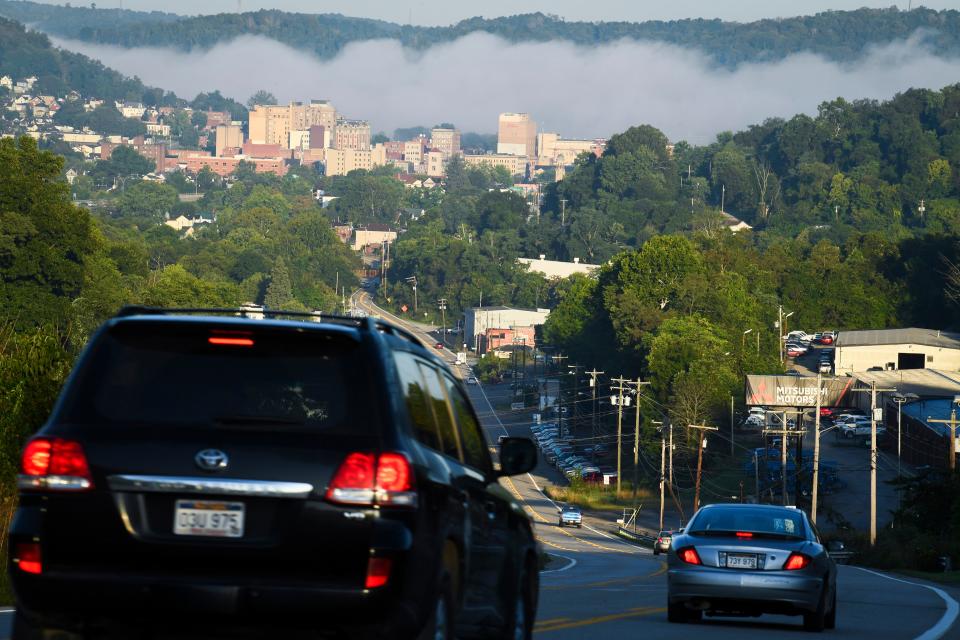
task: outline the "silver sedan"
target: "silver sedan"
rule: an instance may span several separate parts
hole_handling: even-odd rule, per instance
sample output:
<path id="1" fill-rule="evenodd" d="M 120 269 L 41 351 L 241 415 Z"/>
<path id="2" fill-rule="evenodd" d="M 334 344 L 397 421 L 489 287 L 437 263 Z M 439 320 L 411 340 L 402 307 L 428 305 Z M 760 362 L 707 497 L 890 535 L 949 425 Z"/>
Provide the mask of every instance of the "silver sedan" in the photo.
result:
<path id="1" fill-rule="evenodd" d="M 765 505 L 724 504 L 703 507 L 693 517 L 686 528 L 674 534 L 668 558 L 668 618 L 670 622 L 698 621 L 704 613 L 709 616 L 758 616 L 765 613 L 803 616 L 804 627 L 812 632 L 836 627 L 836 566 L 821 541 L 819 534 L 804 512 L 794 508 Z"/>

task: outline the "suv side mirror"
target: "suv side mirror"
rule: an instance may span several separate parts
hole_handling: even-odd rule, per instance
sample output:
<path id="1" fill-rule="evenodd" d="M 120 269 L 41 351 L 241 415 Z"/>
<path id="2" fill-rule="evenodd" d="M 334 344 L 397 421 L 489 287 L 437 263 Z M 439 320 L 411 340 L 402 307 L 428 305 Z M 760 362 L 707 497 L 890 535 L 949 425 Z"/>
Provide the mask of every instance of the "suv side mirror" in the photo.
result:
<path id="1" fill-rule="evenodd" d="M 537 452 L 535 446 L 529 438 L 507 437 L 500 443 L 500 459 L 501 469 L 498 476 L 512 476 L 525 473 L 535 468 L 537 461 Z"/>

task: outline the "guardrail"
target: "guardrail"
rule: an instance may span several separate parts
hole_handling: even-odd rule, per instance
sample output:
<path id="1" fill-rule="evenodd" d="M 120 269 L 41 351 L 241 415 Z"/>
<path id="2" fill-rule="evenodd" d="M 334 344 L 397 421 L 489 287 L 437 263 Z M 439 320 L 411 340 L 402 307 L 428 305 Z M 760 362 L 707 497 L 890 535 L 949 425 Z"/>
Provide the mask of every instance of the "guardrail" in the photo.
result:
<path id="1" fill-rule="evenodd" d="M 837 552 L 828 552 L 828 555 L 832 558 L 839 564 L 848 564 L 855 554 L 855 552 L 849 551 L 839 551 Z"/>
<path id="2" fill-rule="evenodd" d="M 652 545 L 656 540 L 656 535 L 651 535 L 647 532 L 641 529 L 625 528 L 622 526 L 618 526 L 617 535 L 630 541 L 640 544 Z"/>

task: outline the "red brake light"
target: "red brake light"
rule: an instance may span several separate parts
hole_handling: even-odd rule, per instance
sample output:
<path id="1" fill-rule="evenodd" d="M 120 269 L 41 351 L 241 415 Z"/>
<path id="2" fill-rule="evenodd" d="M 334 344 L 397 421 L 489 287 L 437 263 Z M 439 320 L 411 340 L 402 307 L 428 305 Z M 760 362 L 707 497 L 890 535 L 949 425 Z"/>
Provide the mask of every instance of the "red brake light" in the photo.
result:
<path id="1" fill-rule="evenodd" d="M 90 473 L 86 457 L 79 443 L 67 440 L 55 439 L 52 446 L 52 452 L 48 471 L 50 475 L 83 477 L 89 479 Z"/>
<path id="2" fill-rule="evenodd" d="M 388 581 L 392 565 L 392 560 L 388 558 L 381 558 L 371 557 L 368 561 L 367 573 L 365 583 L 365 588 L 370 589 L 384 586 Z"/>
<path id="3" fill-rule="evenodd" d="M 416 494 L 413 488 L 413 475 L 411 466 L 405 455 L 390 452 L 379 455 L 355 452 L 348 455 L 336 473 L 326 493 L 327 499 L 339 503 L 364 505 L 385 504 L 412 506 L 416 505 Z"/>
<path id="4" fill-rule="evenodd" d="M 254 346 L 254 341 L 249 338 L 212 337 L 208 337 L 208 342 L 213 345 L 228 346 L 248 346 L 246 347 Z"/>
<path id="5" fill-rule="evenodd" d="M 42 476 L 46 474 L 50 465 L 51 451 L 52 445 L 51 441 L 44 438 L 39 438 L 29 442 L 23 451 L 21 468 L 23 474 L 31 476 Z"/>
<path id="6" fill-rule="evenodd" d="M 378 490 L 391 491 L 409 491 L 411 487 L 411 472 L 410 465 L 406 457 L 396 453 L 384 453 L 379 456 L 376 478 L 376 485 Z"/>
<path id="7" fill-rule="evenodd" d="M 701 565 L 702 563 L 694 547 L 688 547 L 678 551 L 678 555 L 680 559 L 689 564 L 697 565 Z"/>
<path id="8" fill-rule="evenodd" d="M 71 491 L 86 490 L 93 487 L 92 477 L 86 457 L 80 444 L 74 441 L 58 438 L 47 438 L 42 437 L 31 440 L 25 447 L 21 461 L 21 474 L 17 485 L 24 489 L 45 489 Z"/>
<path id="9" fill-rule="evenodd" d="M 811 558 L 804 554 L 794 552 L 789 557 L 785 563 L 783 568 L 786 570 L 799 570 L 808 566 L 811 562 Z"/>
<path id="10" fill-rule="evenodd" d="M 14 546 L 13 561 L 22 572 L 38 575 L 42 573 L 42 561 L 40 544 L 35 542 L 18 543 Z"/>
<path id="11" fill-rule="evenodd" d="M 736 532 L 736 534 L 735 534 L 737 538 L 751 538 L 753 537 L 753 533 L 749 532 Z"/>

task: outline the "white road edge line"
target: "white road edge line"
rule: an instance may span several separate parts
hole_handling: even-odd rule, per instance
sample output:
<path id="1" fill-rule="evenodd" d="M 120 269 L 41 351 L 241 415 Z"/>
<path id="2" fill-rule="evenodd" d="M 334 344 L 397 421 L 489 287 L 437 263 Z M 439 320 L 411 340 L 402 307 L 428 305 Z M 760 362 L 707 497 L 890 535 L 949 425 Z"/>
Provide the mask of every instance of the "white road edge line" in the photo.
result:
<path id="1" fill-rule="evenodd" d="M 558 569 L 548 570 L 539 572 L 541 575 L 549 573 L 562 572 L 569 570 L 577 564 L 577 560 L 576 559 L 561 555 L 548 552 L 548 556 L 549 555 L 557 557 L 562 558 L 568 561 L 568 564 Z"/>
<path id="2" fill-rule="evenodd" d="M 902 583 L 913 586 L 925 588 L 930 590 L 937 594 L 944 602 L 947 610 L 935 625 L 919 636 L 914 640 L 938 640 L 944 636 L 950 629 L 956 620 L 960 611 L 960 605 L 944 591 L 933 586 L 892 577 L 876 571 L 860 567 L 851 567 L 871 574 L 893 581 Z"/>

